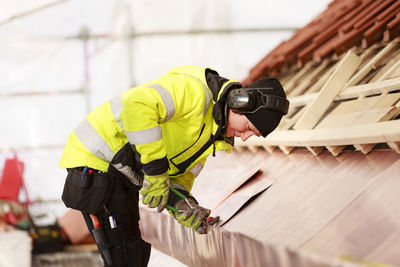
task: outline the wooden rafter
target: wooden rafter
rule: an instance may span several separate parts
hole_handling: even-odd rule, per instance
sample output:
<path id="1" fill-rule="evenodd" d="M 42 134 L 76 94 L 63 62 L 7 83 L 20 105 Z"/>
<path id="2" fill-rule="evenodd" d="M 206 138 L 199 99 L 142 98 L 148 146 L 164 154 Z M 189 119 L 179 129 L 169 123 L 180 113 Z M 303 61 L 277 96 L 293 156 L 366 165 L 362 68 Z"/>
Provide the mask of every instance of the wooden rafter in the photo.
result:
<path id="1" fill-rule="evenodd" d="M 235 148 L 239 150 L 247 148 L 255 152 L 262 148 L 271 153 L 278 148 L 288 155 L 297 147 L 304 147 L 314 155 L 318 155 L 326 149 L 336 156 L 340 154 L 346 146 L 350 145 L 365 154 L 369 153 L 377 143 L 386 143 L 391 148 L 400 154 L 400 120 L 395 119 L 399 116 L 400 96 L 400 37 L 387 44 L 379 43 L 363 51 L 359 48 L 353 49 L 343 56 L 332 56 L 330 60 L 324 60 L 319 64 L 309 63 L 297 72 L 292 69 L 285 77 L 284 89 L 288 83 L 290 89 L 289 98 L 291 104 L 288 115 L 284 117 L 277 129 L 265 139 L 259 138 L 252 138 L 245 143 L 237 139 Z M 358 84 L 365 81 L 369 82 L 365 84 Z"/>
<path id="2" fill-rule="evenodd" d="M 321 117 L 325 112 L 334 99 L 343 87 L 352 74 L 357 68 L 361 61 L 359 57 L 355 55 L 351 50 L 346 55 L 346 56 L 342 58 L 336 69 L 320 91 L 312 103 L 310 103 L 306 110 L 294 127 L 294 129 L 310 129 L 314 127 L 318 122 Z"/>

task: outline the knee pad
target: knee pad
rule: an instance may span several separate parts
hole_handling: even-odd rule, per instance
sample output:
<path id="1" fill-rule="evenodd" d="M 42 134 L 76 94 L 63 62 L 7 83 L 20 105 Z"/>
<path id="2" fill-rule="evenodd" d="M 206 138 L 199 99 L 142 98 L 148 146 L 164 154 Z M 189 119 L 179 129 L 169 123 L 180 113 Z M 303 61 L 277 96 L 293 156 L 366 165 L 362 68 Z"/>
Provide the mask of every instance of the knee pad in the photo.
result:
<path id="1" fill-rule="evenodd" d="M 151 253 L 151 244 L 143 240 L 140 240 L 141 242 L 142 255 L 141 262 L 141 267 L 146 267 L 149 261 L 149 260 Z"/>
<path id="2" fill-rule="evenodd" d="M 150 257 L 151 249 L 151 244 L 141 239 L 126 241 L 123 238 L 120 229 L 114 227 L 109 234 L 110 250 L 112 258 L 113 267 L 120 267 L 124 266 L 135 267 L 146 267 L 148 263 Z"/>
<path id="3" fill-rule="evenodd" d="M 126 250 L 129 260 L 129 264 L 128 266 L 146 267 L 148 263 L 150 257 L 151 251 L 151 244 L 141 239 L 139 240 L 135 240 L 130 242 L 126 244 Z"/>

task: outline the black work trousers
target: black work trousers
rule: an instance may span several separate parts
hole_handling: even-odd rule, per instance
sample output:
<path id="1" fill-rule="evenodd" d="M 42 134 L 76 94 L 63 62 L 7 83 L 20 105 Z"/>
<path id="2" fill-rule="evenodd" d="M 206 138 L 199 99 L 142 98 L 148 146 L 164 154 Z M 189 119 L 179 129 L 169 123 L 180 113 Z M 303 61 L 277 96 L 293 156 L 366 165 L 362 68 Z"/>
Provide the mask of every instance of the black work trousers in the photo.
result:
<path id="1" fill-rule="evenodd" d="M 151 245 L 142 239 L 139 227 L 139 215 L 138 200 L 140 187 L 134 185 L 121 173 L 111 167 L 108 172 L 113 179 L 113 183 L 108 200 L 106 202 L 104 209 L 95 214 L 104 232 L 105 238 L 107 240 L 106 249 L 111 257 L 112 264 L 102 250 L 104 247 L 97 244 L 102 255 L 105 266 L 111 266 L 115 267 L 124 266 L 137 266 L 143 267 L 147 266 L 150 257 Z M 82 212 L 89 231 L 93 235 L 93 228 L 94 230 L 93 220 L 88 213 Z"/>

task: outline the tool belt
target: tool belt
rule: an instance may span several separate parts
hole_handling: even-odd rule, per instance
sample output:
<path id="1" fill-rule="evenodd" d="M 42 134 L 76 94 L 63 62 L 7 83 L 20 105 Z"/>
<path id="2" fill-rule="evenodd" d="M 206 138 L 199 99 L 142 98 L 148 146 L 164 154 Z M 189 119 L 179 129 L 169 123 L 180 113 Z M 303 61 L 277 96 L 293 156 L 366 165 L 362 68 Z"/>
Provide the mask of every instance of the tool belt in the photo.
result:
<path id="1" fill-rule="evenodd" d="M 89 173 L 86 168 L 74 168 L 72 169 L 67 169 L 68 173 L 63 190 L 62 199 L 66 206 L 70 208 L 86 212 L 90 214 L 94 214 L 102 210 L 109 196 L 113 183 L 113 177 L 108 173 L 103 173 L 96 171 Z"/>

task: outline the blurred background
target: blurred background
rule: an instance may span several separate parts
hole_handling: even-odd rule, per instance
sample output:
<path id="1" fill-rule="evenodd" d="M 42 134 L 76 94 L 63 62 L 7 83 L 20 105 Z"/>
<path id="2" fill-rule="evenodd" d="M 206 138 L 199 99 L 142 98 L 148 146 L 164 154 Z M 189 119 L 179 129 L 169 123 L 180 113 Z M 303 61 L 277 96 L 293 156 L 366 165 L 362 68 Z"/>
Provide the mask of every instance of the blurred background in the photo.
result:
<path id="1" fill-rule="evenodd" d="M 134 86 L 165 74 L 169 68 L 188 64 L 212 67 L 223 76 L 242 80 L 246 78 L 250 69 L 283 40 L 289 39 L 296 30 L 304 26 L 327 7 L 329 0 L 309 0 L 305 1 L 287 0 L 278 1 L 258 0 L 202 0 L 138 1 L 118 0 L 18 0 L 1 2 L 0 9 L 0 170 L 5 159 L 17 153 L 19 159 L 25 163 L 24 178 L 31 201 L 41 200 L 57 206 L 54 212 L 60 214 L 64 211 L 59 202 L 66 171 L 57 166 L 65 143 L 71 131 L 88 112 L 117 94 Z"/>

